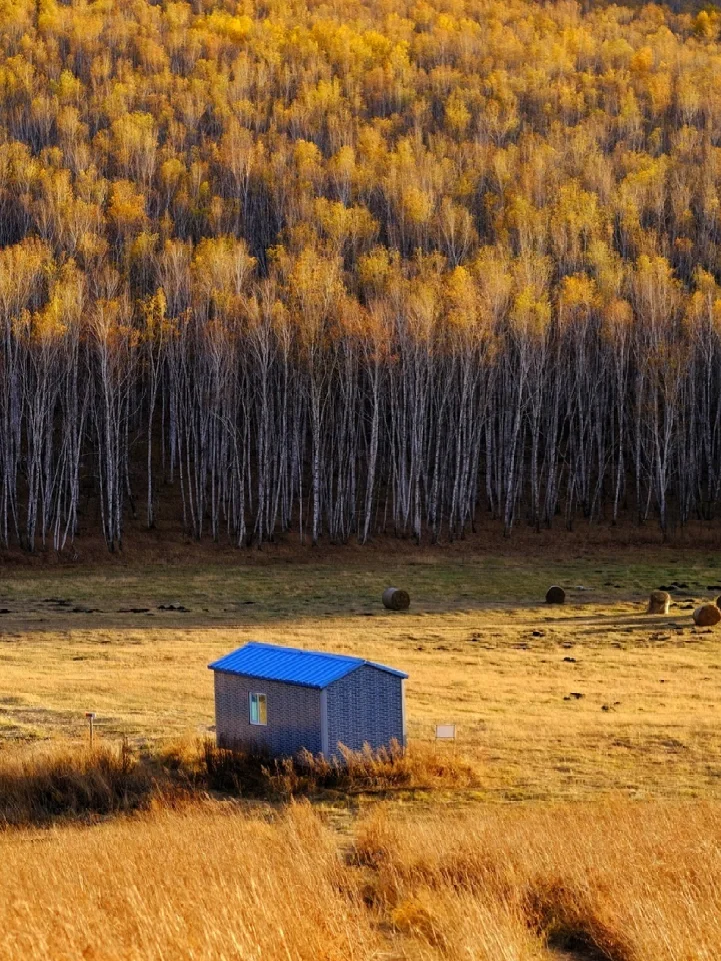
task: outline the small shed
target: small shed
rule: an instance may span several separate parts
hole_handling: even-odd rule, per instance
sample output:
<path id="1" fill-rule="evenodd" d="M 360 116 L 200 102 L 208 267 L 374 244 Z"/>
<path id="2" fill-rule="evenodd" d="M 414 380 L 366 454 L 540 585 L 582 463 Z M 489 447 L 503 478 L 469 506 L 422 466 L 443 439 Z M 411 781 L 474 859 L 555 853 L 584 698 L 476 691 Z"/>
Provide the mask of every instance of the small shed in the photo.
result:
<path id="1" fill-rule="evenodd" d="M 407 675 L 398 670 L 360 658 L 254 642 L 250 642 L 208 665 L 214 673 L 216 727 L 216 740 L 219 747 L 239 746 L 265 751 L 275 756 L 292 756 L 302 749 L 329 757 L 338 756 L 338 744 L 353 750 L 361 750 L 366 743 L 374 750 L 389 746 L 394 739 L 404 747 L 406 740 L 404 685 Z"/>

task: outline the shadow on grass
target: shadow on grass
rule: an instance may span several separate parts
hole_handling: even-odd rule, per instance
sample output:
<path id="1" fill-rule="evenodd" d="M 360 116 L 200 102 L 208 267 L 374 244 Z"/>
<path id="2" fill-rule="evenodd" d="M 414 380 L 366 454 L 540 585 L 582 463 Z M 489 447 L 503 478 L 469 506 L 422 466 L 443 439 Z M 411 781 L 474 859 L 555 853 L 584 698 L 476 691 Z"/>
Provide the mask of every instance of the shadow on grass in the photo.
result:
<path id="1" fill-rule="evenodd" d="M 137 810 L 148 806 L 157 785 L 150 768 L 135 757 L 125 741 L 120 749 L 102 748 L 95 750 L 58 750 L 17 760 L 4 758 L 0 771 L 0 827 L 45 823 L 59 817 L 87 818 Z"/>
<path id="2" fill-rule="evenodd" d="M 549 948 L 560 956 L 579 961 L 633 961 L 632 945 L 599 915 L 584 893 L 567 886 L 560 881 L 545 883 L 532 890 L 526 897 L 525 911 L 532 929 L 544 939 Z"/>

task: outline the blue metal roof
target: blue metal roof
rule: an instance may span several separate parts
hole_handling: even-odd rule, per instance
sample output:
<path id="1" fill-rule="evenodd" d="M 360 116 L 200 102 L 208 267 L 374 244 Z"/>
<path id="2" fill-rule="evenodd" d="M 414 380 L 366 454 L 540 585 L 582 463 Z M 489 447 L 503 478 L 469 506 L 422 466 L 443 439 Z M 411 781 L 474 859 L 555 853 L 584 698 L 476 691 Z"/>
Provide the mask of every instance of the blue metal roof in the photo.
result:
<path id="1" fill-rule="evenodd" d="M 401 678 L 407 678 L 406 673 L 356 657 L 278 646 L 253 641 L 207 665 L 213 670 L 321 689 L 366 664 Z"/>

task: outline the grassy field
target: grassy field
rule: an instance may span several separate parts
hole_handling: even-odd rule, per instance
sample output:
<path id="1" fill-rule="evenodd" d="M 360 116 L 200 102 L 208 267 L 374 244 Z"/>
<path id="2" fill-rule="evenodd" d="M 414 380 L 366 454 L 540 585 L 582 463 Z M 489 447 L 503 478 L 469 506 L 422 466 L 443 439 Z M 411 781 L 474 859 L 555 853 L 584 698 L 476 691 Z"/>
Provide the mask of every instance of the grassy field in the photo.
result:
<path id="1" fill-rule="evenodd" d="M 100 735 L 111 742 L 126 734 L 138 745 L 202 736 L 213 730 L 212 676 L 205 666 L 211 659 L 250 638 L 360 654 L 407 670 L 409 734 L 414 741 L 430 739 L 435 722 L 456 721 L 459 727 L 459 750 L 479 764 L 481 787 L 472 792 L 472 799 L 574 799 L 608 794 L 641 797 L 716 797 L 721 783 L 721 733 L 719 703 L 721 630 L 696 630 L 689 615 L 696 602 L 721 593 L 721 573 L 713 555 L 659 549 L 625 553 L 623 560 L 599 553 L 562 560 L 519 556 L 492 559 L 413 553 L 387 558 L 350 553 L 342 567 L 335 559 L 280 562 L 240 554 L 223 564 L 129 567 L 4 569 L 0 593 L 0 657 L 0 750 L 8 752 L 38 741 L 83 738 L 85 710 L 96 710 Z M 669 618 L 643 614 L 650 589 L 679 583 Z M 412 594 L 412 610 L 399 615 L 383 610 L 379 598 L 386 584 L 404 585 Z M 568 588 L 568 604 L 557 609 L 539 602 L 554 581 Z"/>
<path id="2" fill-rule="evenodd" d="M 86 829 L 65 826 L 52 831 L 0 833 L 0 957 L 5 961 L 85 961 L 164 961 L 188 957 L 200 961 L 461 961 L 547 961 L 572 958 L 597 961 L 709 961 L 721 952 L 721 812 L 717 806 L 697 802 L 486 805 L 467 812 L 377 805 L 343 834 L 307 804 L 281 810 L 239 811 L 232 806 L 193 807 L 180 812 L 163 810 Z"/>

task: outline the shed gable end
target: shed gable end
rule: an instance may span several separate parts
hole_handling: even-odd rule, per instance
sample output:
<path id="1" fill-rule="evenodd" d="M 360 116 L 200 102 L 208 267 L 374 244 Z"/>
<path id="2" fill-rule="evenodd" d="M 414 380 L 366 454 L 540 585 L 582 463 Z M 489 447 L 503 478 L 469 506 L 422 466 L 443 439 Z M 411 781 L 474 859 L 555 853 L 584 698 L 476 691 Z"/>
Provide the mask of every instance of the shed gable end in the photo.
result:
<path id="1" fill-rule="evenodd" d="M 328 686 L 326 694 L 327 712 L 327 739 L 329 755 L 337 754 L 339 744 L 343 744 L 351 750 L 360 751 L 367 742 L 373 750 L 389 746 L 393 739 L 404 745 L 403 678 L 366 664 Z"/>

